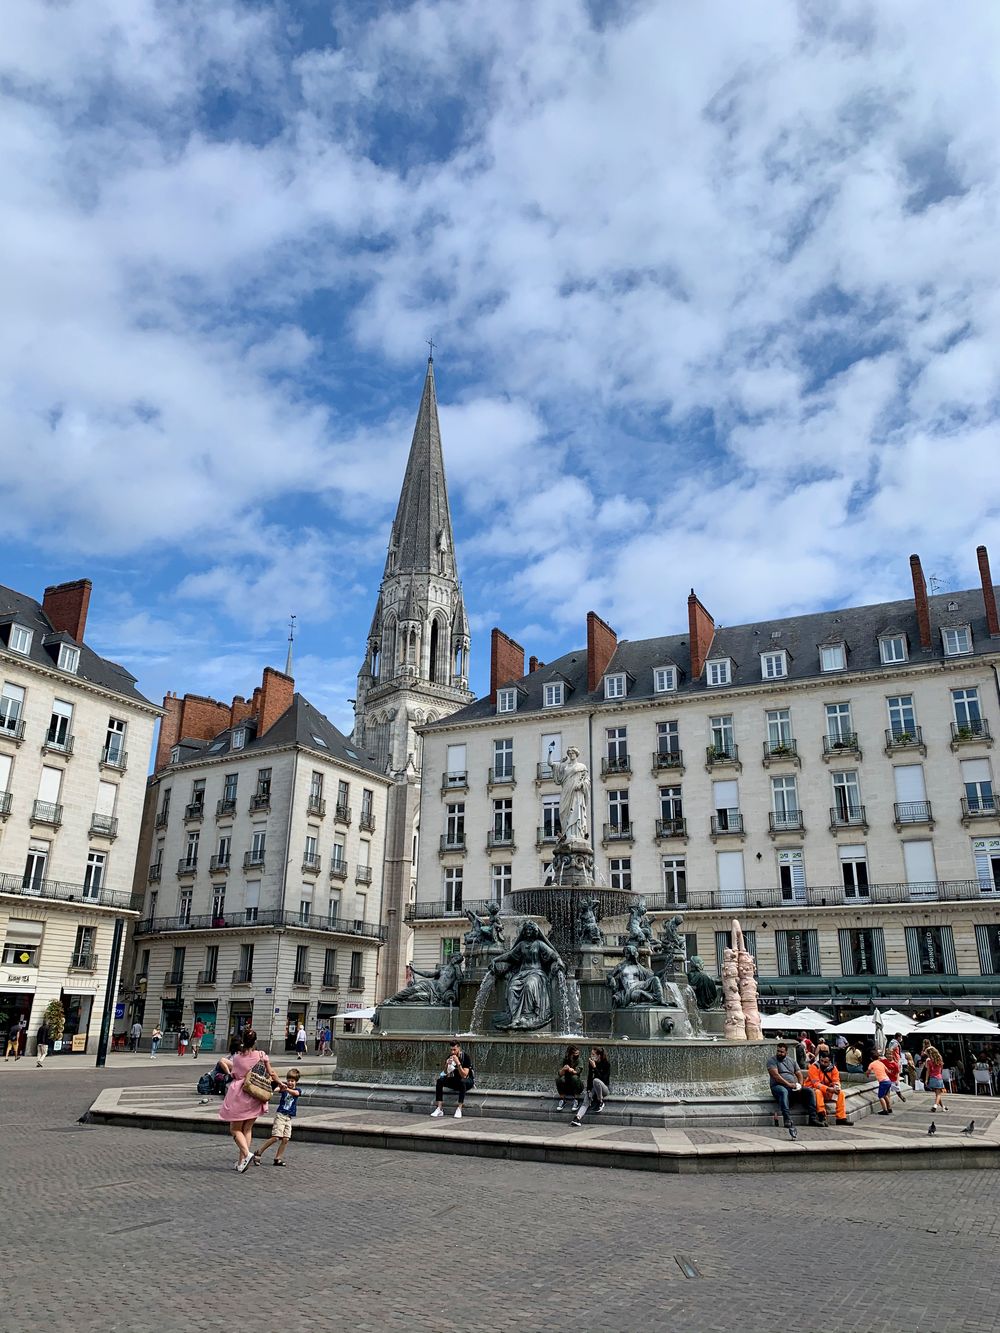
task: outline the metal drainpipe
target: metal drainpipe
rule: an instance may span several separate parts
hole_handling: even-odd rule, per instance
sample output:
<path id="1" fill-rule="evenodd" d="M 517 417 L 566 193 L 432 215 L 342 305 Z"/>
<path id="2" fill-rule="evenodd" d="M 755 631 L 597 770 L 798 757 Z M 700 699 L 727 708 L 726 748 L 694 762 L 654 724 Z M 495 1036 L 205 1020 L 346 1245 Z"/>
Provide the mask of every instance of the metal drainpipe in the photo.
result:
<path id="1" fill-rule="evenodd" d="M 277 994 L 277 984 L 280 961 L 280 948 L 284 933 L 283 917 L 286 905 L 288 867 L 290 860 L 291 829 L 295 798 L 299 754 L 297 749 L 294 755 L 292 777 L 286 826 L 286 835 L 280 905 L 281 925 L 276 933 L 276 948 L 274 977 L 269 1008 L 269 1026 L 268 1049 L 269 1053 L 273 1040 L 275 998 Z"/>
<path id="2" fill-rule="evenodd" d="M 592 709 L 588 714 L 588 743 L 589 757 L 588 762 L 590 771 L 591 789 L 591 810 L 590 833 L 592 852 L 596 860 L 596 821 L 594 817 L 594 793 L 596 789 L 594 770 L 593 738 L 592 727 L 594 713 Z"/>

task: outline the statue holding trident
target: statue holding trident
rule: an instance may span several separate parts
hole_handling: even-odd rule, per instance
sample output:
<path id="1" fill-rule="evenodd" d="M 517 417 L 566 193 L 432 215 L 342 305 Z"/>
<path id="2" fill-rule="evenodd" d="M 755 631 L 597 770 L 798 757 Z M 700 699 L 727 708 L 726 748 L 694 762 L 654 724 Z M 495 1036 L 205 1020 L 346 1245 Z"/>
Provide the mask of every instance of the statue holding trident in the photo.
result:
<path id="1" fill-rule="evenodd" d="M 564 760 L 558 760 L 554 753 L 554 743 L 549 746 L 549 761 L 555 779 L 561 786 L 560 807 L 560 821 L 562 838 L 569 843 L 589 843 L 589 805 L 591 788 L 588 767 L 579 759 L 579 749 L 569 746 Z"/>

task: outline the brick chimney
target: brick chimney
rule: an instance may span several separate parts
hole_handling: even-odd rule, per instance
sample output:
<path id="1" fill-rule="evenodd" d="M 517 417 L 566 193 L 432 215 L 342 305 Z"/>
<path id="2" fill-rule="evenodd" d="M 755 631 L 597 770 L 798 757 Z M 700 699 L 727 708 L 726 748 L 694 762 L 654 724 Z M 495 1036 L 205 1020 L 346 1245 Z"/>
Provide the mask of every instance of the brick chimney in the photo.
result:
<path id="1" fill-rule="evenodd" d="M 490 703 L 496 704 L 497 688 L 524 677 L 524 648 L 498 628 L 493 627 L 491 639 L 490 672 Z"/>
<path id="2" fill-rule="evenodd" d="M 295 687 L 293 678 L 270 667 L 265 667 L 260 692 L 260 706 L 257 735 L 259 737 L 267 733 L 274 724 L 292 705 Z"/>
<path id="3" fill-rule="evenodd" d="M 930 649 L 932 645 L 932 639 L 927 588 L 926 581 L 923 573 L 919 555 L 911 553 L 910 564 L 914 595 L 914 601 L 919 631 L 920 644 L 923 649 Z"/>
<path id="4" fill-rule="evenodd" d="M 587 663 L 588 693 L 597 689 L 616 649 L 618 641 L 615 631 L 594 612 L 587 612 Z"/>
<path id="5" fill-rule="evenodd" d="M 171 748 L 180 740 L 186 738 L 208 741 L 230 726 L 230 707 L 206 696 L 186 694 L 180 700 L 173 692 L 164 697 L 163 705 L 166 713 L 161 722 L 156 755 L 156 772 L 169 763 Z"/>
<path id="6" fill-rule="evenodd" d="M 160 721 L 154 769 L 157 772 L 168 764 L 170 751 L 179 738 L 179 732 L 181 713 L 181 703 L 175 692 L 168 692 L 163 699 L 164 714 Z"/>
<path id="7" fill-rule="evenodd" d="M 529 674 L 532 674 L 539 669 L 539 662 L 537 656 L 531 655 L 528 661 L 528 666 Z"/>
<path id="8" fill-rule="evenodd" d="M 229 727 L 235 727 L 241 722 L 252 714 L 251 704 L 242 696 L 236 694 L 233 698 L 230 710 L 230 714 Z"/>
<path id="9" fill-rule="evenodd" d="M 704 608 L 692 587 L 688 600 L 690 654 L 691 658 L 691 681 L 699 680 L 714 639 L 715 628 L 713 616 Z"/>
<path id="10" fill-rule="evenodd" d="M 996 596 L 991 574 L 987 548 L 980 544 L 977 548 L 977 556 L 982 586 L 984 605 L 988 630 L 991 637 L 997 637 L 1000 633 L 1000 619 L 998 619 Z"/>
<path id="11" fill-rule="evenodd" d="M 79 644 L 83 641 L 92 586 L 89 578 L 47 587 L 44 592 L 42 609 L 52 624 L 54 630 L 66 632 Z"/>

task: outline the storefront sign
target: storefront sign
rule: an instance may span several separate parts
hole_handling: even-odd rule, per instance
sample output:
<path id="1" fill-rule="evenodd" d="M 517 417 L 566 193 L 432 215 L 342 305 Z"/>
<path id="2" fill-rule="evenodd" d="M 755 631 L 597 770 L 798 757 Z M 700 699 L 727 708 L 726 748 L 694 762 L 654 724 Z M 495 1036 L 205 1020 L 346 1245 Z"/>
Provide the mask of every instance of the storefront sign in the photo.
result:
<path id="1" fill-rule="evenodd" d="M 115 1006 L 115 1012 L 114 1016 L 117 1021 L 125 1018 L 126 1005 L 122 1002 L 118 1002 Z"/>
<path id="2" fill-rule="evenodd" d="M 11 991 L 29 991 L 33 992 L 36 988 L 36 979 L 37 973 L 33 971 L 23 972 L 25 971 L 0 970 L 0 991 L 6 990 Z"/>
<path id="3" fill-rule="evenodd" d="M 71 1048 L 73 1053 L 80 1053 L 85 1051 L 87 1038 L 86 1034 L 75 1034 L 72 1038 L 72 1046 Z"/>

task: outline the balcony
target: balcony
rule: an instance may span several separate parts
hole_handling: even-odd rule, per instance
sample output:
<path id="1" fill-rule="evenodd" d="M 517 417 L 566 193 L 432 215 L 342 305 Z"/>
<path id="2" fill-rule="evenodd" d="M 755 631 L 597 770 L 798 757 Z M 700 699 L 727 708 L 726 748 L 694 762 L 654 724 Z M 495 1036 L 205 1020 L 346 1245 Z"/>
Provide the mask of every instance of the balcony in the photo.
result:
<path id="1" fill-rule="evenodd" d="M 626 754 L 603 758 L 601 768 L 603 777 L 618 775 L 630 775 L 632 771 L 630 756 Z"/>
<path id="2" fill-rule="evenodd" d="M 334 818 L 336 823 L 346 826 L 350 826 L 352 819 L 352 812 L 350 807 L 344 804 L 337 803 L 335 807 Z"/>
<path id="3" fill-rule="evenodd" d="M 265 862 L 265 853 L 263 849 L 247 851 L 244 856 L 243 865 L 244 870 L 257 869 L 263 869 Z"/>
<path id="4" fill-rule="evenodd" d="M 933 829 L 932 807 L 930 801 L 920 801 L 916 802 L 894 803 L 894 825 L 897 831 L 906 826 L 915 825 L 926 825 Z"/>
<path id="5" fill-rule="evenodd" d="M 364 865 L 360 864 L 356 866 L 355 877 L 356 884 L 370 884 L 372 881 L 372 869 L 370 865 Z"/>
<path id="6" fill-rule="evenodd" d="M 209 914 L 147 918 L 137 922 L 135 929 L 136 935 L 179 933 L 258 930 L 262 928 L 294 928 L 323 933 L 334 933 L 381 941 L 386 938 L 384 928 L 378 925 L 342 920 L 338 918 L 324 920 L 314 916 L 307 922 L 302 921 L 298 912 L 252 909 L 257 913 L 252 920 L 246 920 L 241 909 L 231 914 L 221 915 Z"/>
<path id="7" fill-rule="evenodd" d="M 162 829 L 167 827 L 169 816 L 169 811 L 165 808 L 158 811 L 155 821 L 155 827 L 157 830 Z"/>
<path id="8" fill-rule="evenodd" d="M 552 765 L 546 762 L 541 762 L 536 764 L 536 775 L 535 780 L 536 784 L 543 782 L 555 782 L 555 778 Z"/>
<path id="9" fill-rule="evenodd" d="M 0 874 L 0 894 L 36 899 L 48 899 L 56 901 L 83 902 L 89 907 L 95 906 L 112 907 L 120 911 L 137 911 L 130 892 L 116 891 L 104 888 L 96 889 L 75 883 L 18 874 Z"/>
<path id="10" fill-rule="evenodd" d="M 804 906 L 819 908 L 848 908 L 933 902 L 985 901 L 994 904 L 1000 903 L 1000 884 L 992 881 L 963 880 L 959 881 L 936 881 L 918 884 L 896 883 L 874 883 L 858 888 L 843 885 L 811 886 L 793 891 L 773 885 L 747 887 L 744 891 L 688 890 L 685 899 L 677 900 L 674 895 L 645 895 L 649 912 L 673 911 L 680 907 L 690 911 L 705 911 L 729 914 L 735 910 L 754 909 L 801 911 Z"/>
<path id="11" fill-rule="evenodd" d="M 147 882 L 151 884 L 160 882 L 162 873 L 162 863 L 158 861 L 149 866 L 147 877 Z"/>
<path id="12" fill-rule="evenodd" d="M 540 847 L 553 845 L 558 841 L 560 834 L 558 831 L 545 830 L 542 826 L 536 828 L 536 847 Z"/>
<path id="13" fill-rule="evenodd" d="M 72 735 L 68 735 L 61 739 L 54 738 L 50 733 L 46 737 L 41 746 L 41 752 L 46 753 L 52 753 L 69 757 L 73 754 L 75 737 Z"/>
<path id="14" fill-rule="evenodd" d="M 796 739 L 788 737 L 783 739 L 763 742 L 763 750 L 762 763 L 765 768 L 784 763 L 788 763 L 801 767 L 801 759 L 798 752 Z"/>
<path id="15" fill-rule="evenodd" d="M 355 991 L 363 991 L 365 986 L 365 978 L 364 974 L 350 974 L 348 981 L 348 990 Z"/>
<path id="16" fill-rule="evenodd" d="M 714 744 L 706 747 L 706 770 L 711 771 L 715 768 L 733 768 L 738 771 L 742 771 L 742 765 L 739 759 L 739 747 L 734 743 Z"/>
<path id="17" fill-rule="evenodd" d="M 905 753 L 914 752 L 926 757 L 927 749 L 922 737 L 922 729 L 915 725 L 909 728 L 901 726 L 895 726 L 885 731 L 885 753 L 890 756 L 897 753 Z"/>
<path id="18" fill-rule="evenodd" d="M 11 812 L 12 800 L 12 792 L 8 791 L 0 791 L 0 819 L 6 820 L 9 816 Z"/>
<path id="19" fill-rule="evenodd" d="M 654 777 L 666 771 L 684 774 L 683 753 L 680 749 L 667 752 L 652 752 L 652 771 Z"/>
<path id="20" fill-rule="evenodd" d="M 498 849 L 515 850 L 514 833 L 512 827 L 495 829 L 487 831 L 487 842 L 486 847 L 487 851 Z"/>
<path id="21" fill-rule="evenodd" d="M 439 855 L 462 853 L 466 852 L 466 839 L 464 831 L 460 832 L 455 831 L 441 835 L 439 841 Z"/>
<path id="22" fill-rule="evenodd" d="M 961 798 L 961 822 L 966 825 L 973 821 L 984 819 L 997 819 L 1000 815 L 1000 810 L 994 797 L 982 795 L 975 799 Z"/>
<path id="23" fill-rule="evenodd" d="M 324 990 L 338 991 L 340 988 L 340 978 L 338 974 L 324 972 L 321 985 Z"/>
<path id="24" fill-rule="evenodd" d="M 181 857 L 178 863 L 177 872 L 178 878 L 197 875 L 197 858 Z"/>
<path id="25" fill-rule="evenodd" d="M 112 816 L 94 812 L 92 816 L 90 826 L 90 835 L 114 840 L 117 836 L 118 830 L 118 819 Z"/>
<path id="26" fill-rule="evenodd" d="M 372 812 L 362 810 L 359 820 L 359 829 L 364 832 L 374 832 L 376 826 L 374 816 Z"/>
<path id="27" fill-rule="evenodd" d="M 830 808 L 830 830 L 835 831 L 847 828 L 855 829 L 859 828 L 867 832 L 868 824 L 865 805 L 851 805 Z"/>
<path id="28" fill-rule="evenodd" d="M 196 985 L 200 990 L 217 986 L 217 974 L 216 970 L 204 970 L 198 972 Z"/>
<path id="29" fill-rule="evenodd" d="M 326 809 L 326 803 L 324 798 L 320 795 L 316 793 L 310 793 L 307 802 L 307 814 L 316 817 L 321 818 L 325 817 Z"/>
<path id="30" fill-rule="evenodd" d="M 293 978 L 293 987 L 308 988 L 311 986 L 311 971 L 295 971 Z"/>
<path id="31" fill-rule="evenodd" d="M 62 822 L 63 808 L 62 804 L 57 804 L 35 800 L 33 803 L 31 819 L 33 823 L 45 824 L 54 827 L 59 827 Z"/>
<path id="32" fill-rule="evenodd" d="M 248 986 L 253 984 L 253 968 L 236 968 L 232 973 L 232 986 Z"/>
<path id="33" fill-rule="evenodd" d="M 237 802 L 235 798 L 222 798 L 217 801 L 216 806 L 216 819 L 230 819 L 235 816 L 237 807 Z"/>
<path id="34" fill-rule="evenodd" d="M 720 837 L 733 836 L 744 837 L 745 833 L 743 818 L 741 810 L 733 808 L 718 809 L 710 818 L 710 836 L 714 842 Z"/>
<path id="35" fill-rule="evenodd" d="M 103 749 L 99 763 L 99 768 L 103 770 L 111 770 L 123 773 L 127 770 L 128 753 L 117 746 L 110 746 L 106 745 Z"/>
<path id="36" fill-rule="evenodd" d="M 183 968 L 176 970 L 170 970 L 166 972 L 164 982 L 164 990 L 180 989 L 183 984 Z"/>
<path id="37" fill-rule="evenodd" d="M 634 839 L 632 827 L 630 823 L 618 822 L 620 823 L 605 823 L 603 826 L 602 845 L 617 843 L 632 843 Z"/>
<path id="38" fill-rule="evenodd" d="M 857 733 L 841 733 L 823 736 L 823 761 L 840 760 L 851 757 L 861 760 L 862 754 Z"/>
<path id="39" fill-rule="evenodd" d="M 441 920 L 464 917 L 466 910 L 471 910 L 481 915 L 486 913 L 489 900 L 465 900 L 460 897 L 442 901 L 426 902 L 419 901 L 408 904 L 406 911 L 406 920 Z"/>
<path id="40" fill-rule="evenodd" d="M 69 972 L 95 973 L 98 969 L 98 955 L 90 951 L 82 950 L 72 953 L 69 968 Z"/>
<path id="41" fill-rule="evenodd" d="M 799 833 L 804 831 L 804 823 L 802 810 L 786 810 L 769 812 L 769 833 L 772 838 L 780 833 Z"/>
<path id="42" fill-rule="evenodd" d="M 203 821 L 204 816 L 204 801 L 195 801 L 186 805 L 184 813 L 184 823 Z"/>
<path id="43" fill-rule="evenodd" d="M 268 790 L 260 791 L 251 796 L 249 804 L 249 809 L 251 813 L 258 812 L 269 812 L 271 803 L 271 794 L 269 788 Z"/>
<path id="44" fill-rule="evenodd" d="M 515 768 L 512 766 L 508 768 L 502 768 L 499 770 L 493 767 L 489 768 L 487 784 L 488 789 L 498 786 L 511 786 L 516 785 L 515 780 Z"/>
<path id="45" fill-rule="evenodd" d="M 302 872 L 306 874 L 320 874 L 322 858 L 320 854 L 312 853 L 314 854 L 307 853 L 303 855 L 302 866 Z"/>
<path id="46" fill-rule="evenodd" d="M 655 820 L 655 841 L 660 841 L 672 839 L 680 839 L 687 840 L 686 818 L 660 818 Z"/>
<path id="47" fill-rule="evenodd" d="M 23 720 L 15 720 L 11 721 L 6 718 L 0 718 L 0 740 L 5 740 L 13 743 L 18 746 L 23 742 L 25 733 L 25 724 Z"/>
<path id="48" fill-rule="evenodd" d="M 210 860 L 210 873 L 228 874 L 231 867 L 231 856 L 227 853 L 222 855 L 213 855 Z"/>
<path id="49" fill-rule="evenodd" d="M 346 880 L 348 873 L 348 864 L 345 860 L 336 858 L 331 861 L 330 872 L 330 878 L 343 881 Z"/>
<path id="50" fill-rule="evenodd" d="M 956 722 L 951 722 L 951 737 L 950 748 L 954 751 L 965 745 L 973 745 L 978 744 L 992 747 L 993 741 L 987 719 L 979 719 L 969 719 L 962 723 Z"/>
<path id="51" fill-rule="evenodd" d="M 442 774 L 441 792 L 460 791 L 468 791 L 468 775 L 466 771 L 460 772 L 446 772 Z"/>

